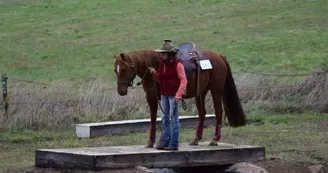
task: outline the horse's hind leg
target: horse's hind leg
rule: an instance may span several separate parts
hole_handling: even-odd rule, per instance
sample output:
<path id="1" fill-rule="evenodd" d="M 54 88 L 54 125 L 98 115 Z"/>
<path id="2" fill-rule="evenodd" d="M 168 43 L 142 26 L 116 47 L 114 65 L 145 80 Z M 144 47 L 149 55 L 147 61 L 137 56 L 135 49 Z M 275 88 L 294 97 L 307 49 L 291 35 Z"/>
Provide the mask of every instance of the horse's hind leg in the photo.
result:
<path id="1" fill-rule="evenodd" d="M 198 145 L 198 142 L 202 139 L 203 133 L 203 127 L 206 113 L 205 104 L 205 97 L 208 91 L 208 90 L 205 91 L 200 94 L 200 95 L 195 98 L 197 110 L 198 110 L 199 121 L 196 132 L 196 136 L 193 141 L 188 144 L 190 145 Z"/>
<path id="2" fill-rule="evenodd" d="M 222 106 L 222 92 L 217 90 L 213 91 L 212 89 L 211 91 L 212 97 L 215 110 L 216 121 L 215 132 L 214 136 L 212 140 L 209 145 L 212 146 L 217 146 L 218 144 L 218 142 L 221 138 L 221 133 L 222 115 L 222 111 L 223 113 Z"/>

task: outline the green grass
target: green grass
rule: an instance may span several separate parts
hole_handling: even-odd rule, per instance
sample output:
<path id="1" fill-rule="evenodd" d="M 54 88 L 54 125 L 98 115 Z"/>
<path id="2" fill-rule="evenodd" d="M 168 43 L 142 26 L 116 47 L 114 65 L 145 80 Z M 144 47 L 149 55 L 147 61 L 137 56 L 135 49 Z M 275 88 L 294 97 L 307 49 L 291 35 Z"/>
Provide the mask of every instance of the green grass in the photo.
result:
<path id="1" fill-rule="evenodd" d="M 62 79 L 88 78 L 98 76 L 113 76 L 113 62 L 112 53 L 138 49 L 159 47 L 163 39 L 170 38 L 177 44 L 186 41 L 193 41 L 203 48 L 212 49 L 226 54 L 234 72 L 242 71 L 304 73 L 316 71 L 323 63 L 327 63 L 328 23 L 328 7 L 324 0 L 303 1 L 297 0 L 274 1 L 268 0 L 251 0 L 247 1 L 239 0 L 186 0 L 154 1 L 147 0 L 133 1 L 111 0 L 66 0 L 53 1 L 43 0 L 0 0 L 0 31 L 0 68 L 2 72 L 7 72 L 10 76 L 36 80 L 51 81 Z"/>
<path id="2" fill-rule="evenodd" d="M 328 141 L 326 137 L 328 129 L 326 125 L 328 122 L 327 114 L 314 114 L 292 115 L 283 115 L 260 116 L 254 114 L 248 118 L 252 121 L 256 121 L 260 118 L 262 125 L 254 124 L 250 124 L 246 126 L 238 128 L 223 127 L 222 132 L 222 138 L 221 142 L 225 142 L 237 144 L 258 145 L 266 147 L 266 152 L 267 158 L 273 157 L 280 158 L 291 161 L 304 161 L 314 163 L 321 163 L 328 162 Z M 82 147 L 93 147 L 122 145 L 144 145 L 148 137 L 148 132 L 126 133 L 118 135 L 106 135 L 91 139 L 80 139 L 75 136 L 74 128 L 67 131 L 38 131 L 6 129 L 0 129 L 0 153 L 1 151 L 0 159 L 1 165 L 0 170 L 12 170 L 23 169 L 34 166 L 34 155 L 36 149 L 45 148 L 59 148 Z M 193 139 L 195 131 L 192 129 L 182 129 L 180 142 L 189 142 Z M 209 127 L 204 130 L 204 139 L 201 141 L 210 141 L 214 131 L 214 127 Z M 157 136 L 159 138 L 159 131 Z"/>

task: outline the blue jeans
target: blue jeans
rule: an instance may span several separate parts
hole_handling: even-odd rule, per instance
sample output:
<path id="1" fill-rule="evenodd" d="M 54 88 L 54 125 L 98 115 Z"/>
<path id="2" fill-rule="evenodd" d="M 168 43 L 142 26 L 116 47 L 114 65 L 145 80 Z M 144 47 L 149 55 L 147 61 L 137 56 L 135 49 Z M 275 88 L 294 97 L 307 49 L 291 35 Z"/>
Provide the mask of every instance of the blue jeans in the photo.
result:
<path id="1" fill-rule="evenodd" d="M 178 103 L 175 103 L 175 96 L 165 96 L 161 95 L 161 103 L 164 113 L 163 115 L 162 113 L 162 145 L 167 146 L 173 147 L 177 147 L 179 146 L 179 142 L 180 124 L 179 120 Z"/>

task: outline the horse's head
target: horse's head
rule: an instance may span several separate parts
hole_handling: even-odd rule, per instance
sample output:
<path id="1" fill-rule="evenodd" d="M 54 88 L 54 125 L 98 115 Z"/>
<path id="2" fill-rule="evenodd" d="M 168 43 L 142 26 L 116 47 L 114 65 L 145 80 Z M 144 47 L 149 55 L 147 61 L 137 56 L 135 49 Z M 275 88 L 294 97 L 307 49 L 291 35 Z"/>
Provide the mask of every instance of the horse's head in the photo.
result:
<path id="1" fill-rule="evenodd" d="M 128 89 L 128 87 L 132 87 L 134 78 L 136 77 L 136 72 L 134 66 L 134 65 L 131 59 L 128 55 L 124 53 L 119 53 L 121 54 L 113 54 L 114 58 L 115 58 L 114 69 L 115 73 L 117 77 L 117 90 L 118 94 L 122 96 L 127 95 Z"/>

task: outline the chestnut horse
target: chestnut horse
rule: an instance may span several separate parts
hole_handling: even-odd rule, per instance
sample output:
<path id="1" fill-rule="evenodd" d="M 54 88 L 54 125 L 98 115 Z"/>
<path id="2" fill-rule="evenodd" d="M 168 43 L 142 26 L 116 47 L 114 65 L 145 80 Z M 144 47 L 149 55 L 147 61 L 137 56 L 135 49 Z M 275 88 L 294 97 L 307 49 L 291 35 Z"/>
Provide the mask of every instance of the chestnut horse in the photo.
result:
<path id="1" fill-rule="evenodd" d="M 206 94 L 210 91 L 211 93 L 215 110 L 216 120 L 216 126 L 213 139 L 208 145 L 218 145 L 221 135 L 222 113 L 223 113 L 222 102 L 229 122 L 230 126 L 235 127 L 246 125 L 246 118 L 241 105 L 229 64 L 223 54 L 214 52 L 206 49 L 202 49 L 203 53 L 207 55 L 212 65 L 212 69 L 208 70 L 199 70 L 199 81 L 197 81 L 197 73 L 194 71 L 188 81 L 185 95 L 182 97 L 185 99 L 195 98 L 195 102 L 197 107 L 199 120 L 194 140 L 189 143 L 189 145 L 197 145 L 203 135 L 203 128 L 206 112 L 204 103 Z M 150 50 L 137 50 L 134 51 L 116 54 L 113 54 L 115 61 L 115 71 L 117 78 L 117 93 L 122 96 L 127 95 L 128 91 L 128 87 L 133 85 L 133 81 L 137 74 L 142 80 L 142 86 L 146 94 L 146 99 L 150 109 L 150 118 L 151 120 L 149 138 L 146 147 L 153 147 L 155 143 L 156 133 L 156 122 L 158 106 L 158 102 L 159 88 L 154 85 L 153 77 L 147 69 L 152 66 L 157 70 L 159 62 L 163 54 Z"/>

